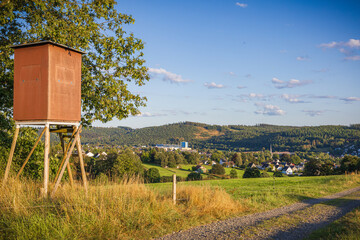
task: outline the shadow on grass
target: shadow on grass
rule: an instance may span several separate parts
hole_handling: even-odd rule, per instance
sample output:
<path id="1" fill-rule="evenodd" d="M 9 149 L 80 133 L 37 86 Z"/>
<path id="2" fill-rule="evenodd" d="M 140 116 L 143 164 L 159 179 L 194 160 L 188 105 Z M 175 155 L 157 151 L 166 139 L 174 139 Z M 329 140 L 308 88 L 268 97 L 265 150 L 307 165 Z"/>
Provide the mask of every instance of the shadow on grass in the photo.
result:
<path id="1" fill-rule="evenodd" d="M 286 229 L 286 231 L 280 231 L 275 234 L 268 236 L 271 239 L 316 239 L 329 239 L 327 238 L 322 238 L 321 233 L 312 233 L 325 227 L 329 224 L 342 217 L 356 208 L 360 206 L 360 200 L 356 199 L 357 200 L 351 199 L 329 199 L 323 198 L 323 202 L 319 203 L 338 207 L 336 211 L 328 212 L 319 214 L 317 222 L 306 222 L 290 229 Z M 310 202 L 312 203 L 317 202 L 317 199 L 309 199 L 304 202 Z M 337 239 L 335 235 L 333 239 Z"/>
<path id="2" fill-rule="evenodd" d="M 340 239 L 345 237 L 348 239 L 358 239 L 358 236 L 360 236 L 360 232 L 359 225 L 360 221 L 356 219 L 355 213 L 351 216 L 345 216 L 345 217 L 332 223 L 325 227 L 315 231 L 310 234 L 306 239 Z M 360 211 L 360 207 L 358 207 L 357 210 Z"/>
<path id="3" fill-rule="evenodd" d="M 289 196 L 299 201 L 299 206 L 292 211 L 287 212 L 291 214 L 296 212 L 312 206 L 316 204 L 320 204 L 337 207 L 336 210 L 319 214 L 318 221 L 314 222 L 306 222 L 306 221 L 302 224 L 294 227 L 285 231 L 280 231 L 268 237 L 274 239 L 302 239 L 307 236 L 311 233 L 325 227 L 327 225 L 342 217 L 356 208 L 360 207 L 360 198 L 359 200 L 360 192 L 357 191 L 355 196 L 339 196 L 339 198 L 336 197 L 337 194 L 331 195 L 331 197 L 313 198 L 306 197 L 302 195 L 293 195 Z M 307 239 L 321 239 L 318 234 L 314 233 Z"/>

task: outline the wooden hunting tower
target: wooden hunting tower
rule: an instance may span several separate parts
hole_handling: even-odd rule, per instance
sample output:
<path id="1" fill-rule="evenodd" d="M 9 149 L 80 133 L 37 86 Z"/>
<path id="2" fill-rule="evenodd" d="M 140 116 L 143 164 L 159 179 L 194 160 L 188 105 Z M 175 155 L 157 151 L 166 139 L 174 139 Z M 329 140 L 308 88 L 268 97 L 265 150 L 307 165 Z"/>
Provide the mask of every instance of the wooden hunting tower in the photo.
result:
<path id="1" fill-rule="evenodd" d="M 44 167 L 44 185 L 42 192 L 44 197 L 48 195 L 49 169 L 50 133 L 58 133 L 63 150 L 63 158 L 58 171 L 55 177 L 55 185 L 52 191 L 53 196 L 60 183 L 65 170 L 67 169 L 71 185 L 73 185 L 73 180 L 69 161 L 76 144 L 85 191 L 87 191 L 87 182 L 82 153 L 80 138 L 81 127 L 80 123 L 81 117 L 81 59 L 84 52 L 59 44 L 49 41 L 42 41 L 40 42 L 11 46 L 14 50 L 14 98 L 13 117 L 15 121 L 16 128 L 4 176 L 3 186 L 6 182 L 9 174 L 13 156 L 20 127 L 31 125 L 44 126 L 44 128 L 18 173 L 16 179 L 20 176 L 42 136 L 45 134 Z"/>
<path id="2" fill-rule="evenodd" d="M 14 112 L 13 116 L 15 121 L 49 121 L 72 122 L 79 122 L 81 118 L 81 59 L 83 52 L 49 41 L 41 41 L 41 42 L 12 46 L 15 52 L 14 77 Z"/>

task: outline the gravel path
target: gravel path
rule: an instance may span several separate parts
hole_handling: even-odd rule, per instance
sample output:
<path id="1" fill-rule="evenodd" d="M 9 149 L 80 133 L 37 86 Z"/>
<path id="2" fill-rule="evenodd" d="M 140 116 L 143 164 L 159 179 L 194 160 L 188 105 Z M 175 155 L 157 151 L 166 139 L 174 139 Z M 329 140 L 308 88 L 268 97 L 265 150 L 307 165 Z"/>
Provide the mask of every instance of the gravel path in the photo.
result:
<path id="1" fill-rule="evenodd" d="M 317 199 L 312 199 L 275 209 L 268 211 L 216 222 L 210 224 L 192 228 L 188 230 L 175 233 L 159 238 L 163 240 L 186 239 L 301 239 L 307 236 L 309 233 L 326 225 L 341 217 L 356 207 L 360 207 L 360 187 L 358 187 Z M 335 199 L 340 199 L 337 201 L 332 201 L 329 205 L 321 204 Z"/>

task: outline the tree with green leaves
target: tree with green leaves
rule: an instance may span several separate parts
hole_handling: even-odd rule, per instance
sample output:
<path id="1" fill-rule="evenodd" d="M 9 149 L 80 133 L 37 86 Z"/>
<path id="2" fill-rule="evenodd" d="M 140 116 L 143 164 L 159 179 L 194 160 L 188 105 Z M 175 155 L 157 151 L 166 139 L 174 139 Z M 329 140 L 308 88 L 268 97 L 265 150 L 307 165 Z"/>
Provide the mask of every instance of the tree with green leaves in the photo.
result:
<path id="1" fill-rule="evenodd" d="M 46 1 L 38 0 L 29 1 L 21 0 L 3 0 L 0 5 L 0 120 L 1 128 L 10 129 L 13 106 L 13 84 L 14 68 L 13 49 L 9 46 L 19 44 L 50 40 L 86 52 L 82 59 L 82 123 L 89 125 L 96 119 L 106 123 L 114 118 L 122 119 L 139 113 L 138 107 L 145 106 L 146 98 L 129 91 L 128 82 L 141 87 L 149 78 L 143 57 L 144 43 L 132 34 L 125 31 L 124 27 L 135 22 L 134 18 L 130 15 L 122 14 L 115 10 L 115 0 L 50 0 Z"/>
<path id="2" fill-rule="evenodd" d="M 194 152 L 184 152 L 182 153 L 185 159 L 188 164 L 198 164 L 200 159 L 200 157 L 198 153 Z"/>
<path id="3" fill-rule="evenodd" d="M 296 165 L 300 164 L 301 160 L 299 156 L 296 154 L 294 154 L 290 156 L 290 162 Z"/>
<path id="4" fill-rule="evenodd" d="M 246 169 L 243 175 L 243 178 L 260 178 L 261 174 L 259 170 L 260 169 L 255 168 L 251 168 L 250 167 L 246 168 Z"/>
<path id="5" fill-rule="evenodd" d="M 274 153 L 272 157 L 273 160 L 280 160 L 280 158 L 279 154 L 275 153 Z"/>
<path id="6" fill-rule="evenodd" d="M 290 154 L 285 153 L 281 155 L 280 160 L 282 162 L 290 162 Z"/>
<path id="7" fill-rule="evenodd" d="M 225 174 L 225 170 L 223 166 L 219 164 L 214 164 L 216 165 L 213 165 L 211 170 L 210 171 L 212 174 L 223 175 Z"/>
<path id="8" fill-rule="evenodd" d="M 234 162 L 236 166 L 241 166 L 243 162 L 242 161 L 241 154 L 239 153 L 234 153 L 232 156 L 231 161 L 232 161 Z"/>
<path id="9" fill-rule="evenodd" d="M 171 168 L 176 168 L 177 165 L 176 164 L 175 154 L 172 152 L 167 152 L 168 160 L 168 162 L 167 166 Z"/>
<path id="10" fill-rule="evenodd" d="M 235 169 L 231 169 L 230 174 L 230 178 L 237 178 L 238 177 L 237 172 Z"/>
<path id="11" fill-rule="evenodd" d="M 158 169 L 156 168 L 150 168 L 146 171 L 145 172 L 144 177 L 147 182 L 152 183 L 160 182 L 160 174 Z"/>
<path id="12" fill-rule="evenodd" d="M 194 172 L 190 172 L 192 173 L 189 173 L 186 179 L 188 181 L 202 180 L 202 175 L 200 173 Z"/>
<path id="13" fill-rule="evenodd" d="M 113 165 L 111 169 L 111 175 L 114 177 L 118 177 L 120 178 L 134 176 L 134 175 L 138 176 L 142 176 L 144 170 L 139 156 L 133 153 L 131 149 L 126 149 L 126 150 L 119 154 L 115 160 Z"/>
<path id="14" fill-rule="evenodd" d="M 224 156 L 223 157 L 223 152 L 218 150 L 218 151 L 213 152 L 211 156 L 211 160 L 219 163 L 220 161 Z"/>
<path id="15" fill-rule="evenodd" d="M 162 167 L 164 167 L 168 166 L 168 157 L 165 152 L 159 151 L 161 152 L 156 152 L 155 156 L 154 157 L 154 163 Z"/>
<path id="16" fill-rule="evenodd" d="M 341 165 L 340 168 L 342 172 L 354 172 L 356 170 L 360 170 L 360 158 L 356 156 L 349 155 L 345 155 L 341 161 Z"/>
<path id="17" fill-rule="evenodd" d="M 304 175 L 309 176 L 320 176 L 321 174 L 321 165 L 322 165 L 320 160 L 316 158 L 312 158 L 305 164 L 304 171 Z"/>

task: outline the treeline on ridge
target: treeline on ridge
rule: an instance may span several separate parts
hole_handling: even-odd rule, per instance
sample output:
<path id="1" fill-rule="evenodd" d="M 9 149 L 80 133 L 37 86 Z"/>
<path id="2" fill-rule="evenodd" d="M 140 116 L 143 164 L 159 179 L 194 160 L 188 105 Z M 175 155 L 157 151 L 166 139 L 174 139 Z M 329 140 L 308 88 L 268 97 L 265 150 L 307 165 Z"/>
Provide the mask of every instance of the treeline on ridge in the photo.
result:
<path id="1" fill-rule="evenodd" d="M 99 128 L 95 127 L 90 129 L 84 130 L 82 134 L 82 142 L 94 145 L 105 145 L 149 146 L 153 146 L 157 144 L 178 144 L 182 141 L 188 141 L 190 147 L 197 149 L 213 149 L 239 151 L 258 151 L 264 148 L 268 149 L 271 144 L 274 151 L 323 151 L 328 151 L 334 154 L 341 154 L 337 149 L 348 145 L 352 145 L 360 147 L 360 124 L 348 126 L 335 126 L 331 125 L 327 126 L 303 127 L 281 126 L 262 124 L 254 126 L 232 125 L 225 126 L 188 122 L 182 122 L 160 126 L 135 129 L 126 127 L 108 128 Z"/>

